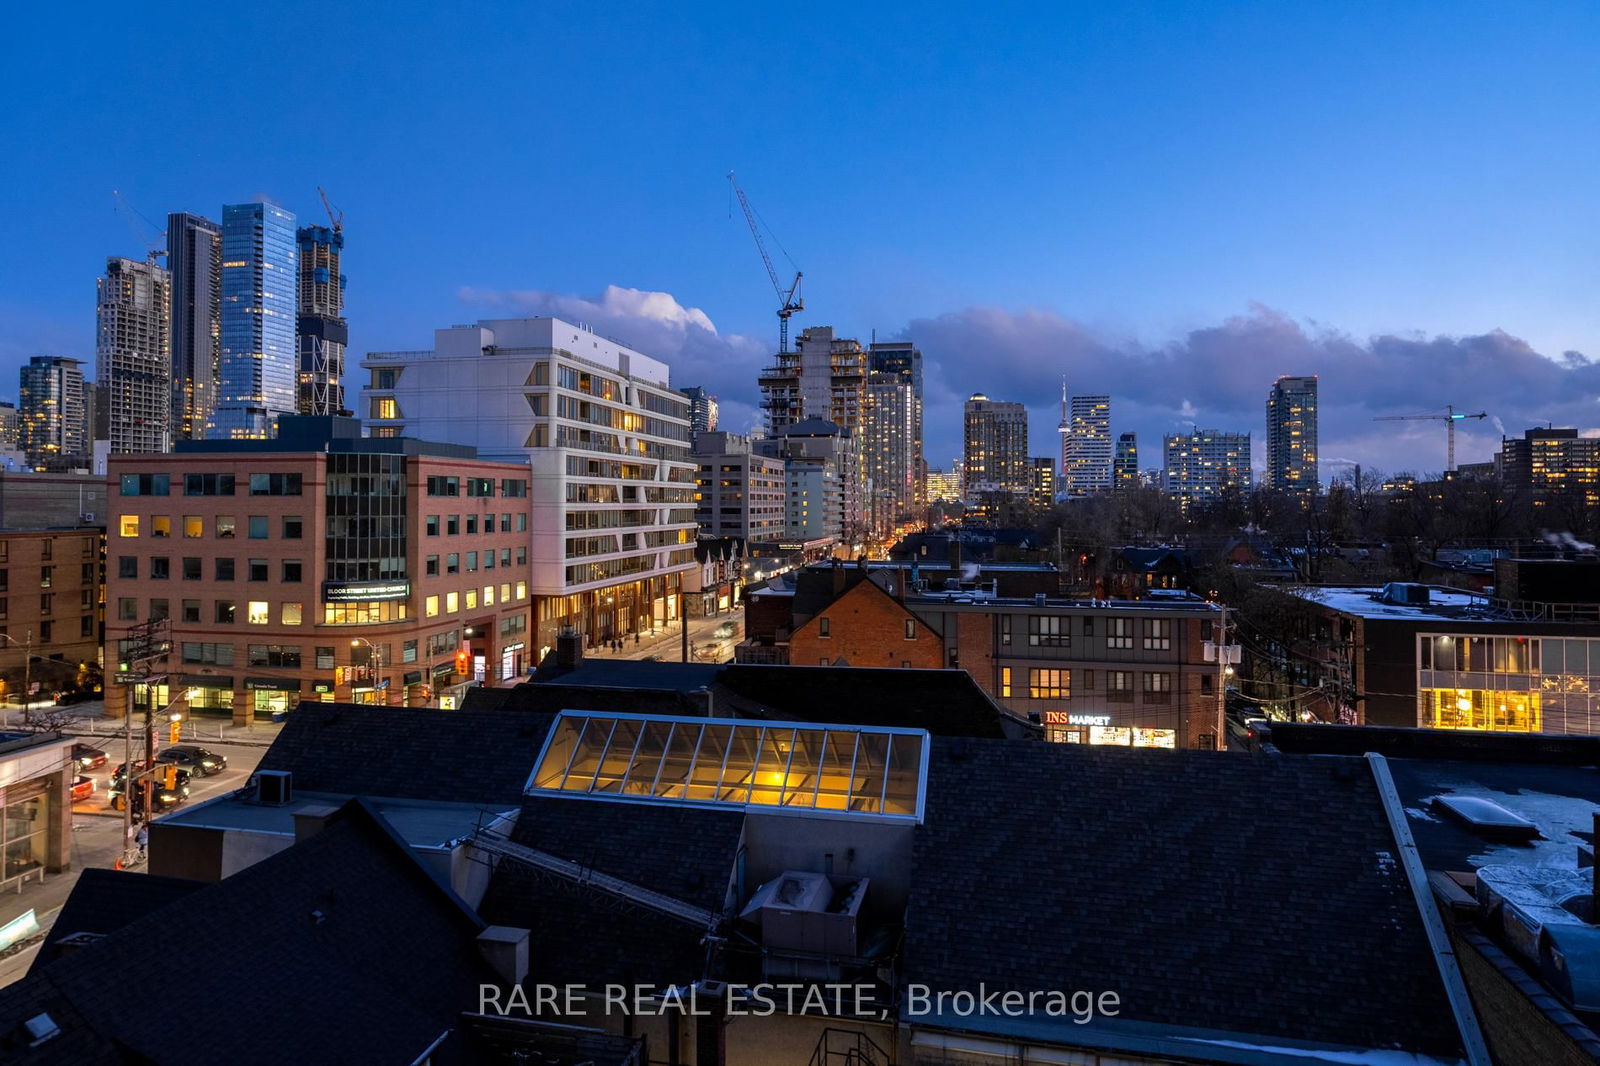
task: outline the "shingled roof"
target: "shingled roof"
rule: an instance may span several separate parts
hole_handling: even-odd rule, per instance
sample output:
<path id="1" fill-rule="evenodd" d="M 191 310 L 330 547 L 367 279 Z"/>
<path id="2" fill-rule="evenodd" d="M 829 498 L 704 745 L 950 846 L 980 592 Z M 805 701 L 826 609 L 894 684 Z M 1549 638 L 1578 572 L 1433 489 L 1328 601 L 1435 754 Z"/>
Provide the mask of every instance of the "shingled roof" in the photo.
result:
<path id="1" fill-rule="evenodd" d="M 318 835 L 140 918 L 94 943 L 64 955 L 0 993 L 0 1033 L 10 1034 L 42 1008 L 63 1031 L 34 1050 L 15 1044 L 4 1048 L 7 1063 L 161 1063 L 165 1066 L 257 1061 L 412 1063 L 457 1021 L 460 1009 L 475 1003 L 478 983 L 495 979 L 478 958 L 474 941 L 483 923 L 421 867 L 381 818 L 357 799 L 343 807 Z M 152 978 L 175 976 L 192 995 L 150 994 Z M 175 937 L 196 948 L 174 955 Z M 433 1061 L 454 1061 L 446 1051 Z"/>
<path id="2" fill-rule="evenodd" d="M 152 912 L 205 887 L 207 882 L 86 866 L 81 872 L 52 926 L 48 938 L 36 954 L 29 972 L 36 972 L 60 956 L 59 939 L 83 933 L 107 935 Z"/>
<path id="3" fill-rule="evenodd" d="M 926 820 L 918 834 L 905 940 L 904 979 L 938 989 L 1048 989 L 1115 991 L 1122 1001 L 1118 1027 L 1196 1027 L 1236 1034 L 1235 1039 L 1303 1040 L 1364 1049 L 1394 1048 L 1458 1059 L 1462 1045 L 1370 771 L 1361 759 L 1295 756 L 1269 758 L 943 739 L 935 742 L 929 773 Z M 1063 1043 L 1085 1039 L 1090 1028 L 1066 1024 Z"/>
<path id="4" fill-rule="evenodd" d="M 634 908 L 601 893 L 538 874 L 508 859 L 499 863 L 479 911 L 488 922 L 530 929 L 530 980 L 551 983 L 582 983 L 594 986 L 636 980 L 655 982 L 694 981 L 703 975 L 706 956 L 702 938 L 705 931 L 675 919 Z M 531 797 L 526 801 L 512 835 L 512 840 L 717 913 L 723 910 L 743 832 L 743 812 L 553 797 Z"/>
<path id="5" fill-rule="evenodd" d="M 258 768 L 291 771 L 297 788 L 343 794 L 456 802 L 518 803 L 551 721 L 549 716 L 498 710 L 474 711 L 363 705 L 303 703 L 293 711 Z"/>
<path id="6" fill-rule="evenodd" d="M 1003 711 L 966 671 L 840 666 L 814 667 L 756 664 L 705 664 L 598 659 L 584 661 L 578 667 L 508 689 L 497 703 L 499 708 L 550 713 L 570 709 L 678 715 L 705 714 L 707 704 L 701 689 L 709 689 L 714 714 L 797 722 L 823 722 L 925 729 L 936 735 L 985 737 L 1022 736 L 1033 728 Z"/>

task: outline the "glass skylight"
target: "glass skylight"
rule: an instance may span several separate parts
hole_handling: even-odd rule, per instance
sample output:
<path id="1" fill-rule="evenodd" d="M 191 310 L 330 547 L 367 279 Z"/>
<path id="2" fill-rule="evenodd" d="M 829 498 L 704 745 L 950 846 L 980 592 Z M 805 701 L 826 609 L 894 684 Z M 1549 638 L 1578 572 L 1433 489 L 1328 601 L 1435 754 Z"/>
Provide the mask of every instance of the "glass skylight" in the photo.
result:
<path id="1" fill-rule="evenodd" d="M 553 725 L 528 790 L 690 804 L 751 806 L 921 820 L 929 736 L 923 730 L 623 714 L 564 710 Z"/>

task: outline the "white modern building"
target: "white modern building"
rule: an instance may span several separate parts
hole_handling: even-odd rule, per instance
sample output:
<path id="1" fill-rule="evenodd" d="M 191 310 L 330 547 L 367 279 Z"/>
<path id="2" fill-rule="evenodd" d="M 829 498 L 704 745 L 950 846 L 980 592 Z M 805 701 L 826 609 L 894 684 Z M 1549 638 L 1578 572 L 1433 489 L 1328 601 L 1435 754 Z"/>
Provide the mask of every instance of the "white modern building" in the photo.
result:
<path id="1" fill-rule="evenodd" d="M 1063 436 L 1062 468 L 1065 494 L 1070 497 L 1081 497 L 1109 490 L 1112 486 L 1113 449 L 1109 395 L 1079 395 L 1070 398 L 1066 432 Z"/>
<path id="2" fill-rule="evenodd" d="M 525 458 L 531 465 L 531 589 L 537 598 L 538 646 L 553 646 L 561 626 L 572 625 L 592 643 L 665 626 L 679 616 L 683 573 L 694 565 L 696 465 L 689 455 L 689 404 L 670 384 L 667 365 L 581 326 L 554 318 L 494 320 L 436 330 L 433 350 L 368 353 L 362 364 L 369 376 L 359 406 L 374 436 L 403 436 L 471 445 L 485 458 Z"/>

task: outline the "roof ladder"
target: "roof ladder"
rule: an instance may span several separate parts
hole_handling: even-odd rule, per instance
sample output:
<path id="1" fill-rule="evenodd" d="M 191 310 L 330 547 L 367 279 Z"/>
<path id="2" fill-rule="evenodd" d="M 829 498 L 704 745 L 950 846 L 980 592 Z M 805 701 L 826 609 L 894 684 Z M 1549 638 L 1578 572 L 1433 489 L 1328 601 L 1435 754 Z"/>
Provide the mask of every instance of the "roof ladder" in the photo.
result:
<path id="1" fill-rule="evenodd" d="M 595 870 L 582 864 L 513 842 L 503 835 L 479 827 L 472 836 L 473 843 L 482 850 L 563 878 L 577 885 L 594 888 L 613 896 L 708 930 L 713 929 L 720 923 L 720 916 L 711 911 Z"/>

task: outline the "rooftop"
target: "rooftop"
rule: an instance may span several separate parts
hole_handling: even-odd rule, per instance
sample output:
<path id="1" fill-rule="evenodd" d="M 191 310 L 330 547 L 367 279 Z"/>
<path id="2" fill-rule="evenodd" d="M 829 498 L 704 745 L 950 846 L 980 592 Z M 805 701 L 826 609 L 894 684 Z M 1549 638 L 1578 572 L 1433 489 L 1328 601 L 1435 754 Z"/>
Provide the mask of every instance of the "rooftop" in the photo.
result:
<path id="1" fill-rule="evenodd" d="M 776 808 L 788 814 L 813 812 L 921 822 L 929 736 L 923 730 L 717 719 L 564 711 L 556 720 L 529 784 L 529 794 L 589 796 L 697 806 Z"/>
<path id="2" fill-rule="evenodd" d="M 1408 603 L 1390 602 L 1380 598 L 1385 588 L 1377 586 L 1297 586 L 1278 586 L 1282 592 L 1345 614 L 1364 618 L 1387 619 L 1446 619 L 1450 620 L 1475 619 L 1493 620 L 1503 616 L 1493 606 L 1488 596 L 1463 590 L 1433 586 L 1417 586 L 1428 589 L 1428 603 Z"/>
<path id="3" fill-rule="evenodd" d="M 284 415 L 279 418 L 277 436 L 269 439 L 220 439 L 184 440 L 173 442 L 176 454 L 271 454 L 319 452 L 331 453 L 396 454 L 463 459 L 477 459 L 477 449 L 466 445 L 425 441 L 404 437 L 383 438 L 362 436 L 360 420 L 335 416 Z"/>
<path id="4" fill-rule="evenodd" d="M 256 802 L 247 792 L 224 795 L 191 807 L 184 807 L 160 817 L 160 824 L 295 836 L 295 815 L 318 809 L 339 808 L 352 798 L 352 794 L 311 791 L 295 788 L 293 801 L 283 805 L 267 805 Z M 481 825 L 511 816 L 516 810 L 516 804 L 491 804 L 363 797 L 409 846 L 416 848 L 442 847 L 471 835 Z"/>

